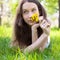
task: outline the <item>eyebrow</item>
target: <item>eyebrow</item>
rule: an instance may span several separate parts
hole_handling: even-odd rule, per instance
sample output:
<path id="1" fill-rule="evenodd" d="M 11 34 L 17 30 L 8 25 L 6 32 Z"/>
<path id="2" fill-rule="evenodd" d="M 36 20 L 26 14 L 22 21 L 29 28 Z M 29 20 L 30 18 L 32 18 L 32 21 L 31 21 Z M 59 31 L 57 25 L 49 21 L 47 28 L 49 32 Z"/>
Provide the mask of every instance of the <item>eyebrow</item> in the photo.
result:
<path id="1" fill-rule="evenodd" d="M 26 11 L 28 9 L 23 9 L 23 11 Z"/>
<path id="2" fill-rule="evenodd" d="M 32 9 L 36 9 L 34 6 Z M 28 9 L 23 9 L 24 11 Z"/>

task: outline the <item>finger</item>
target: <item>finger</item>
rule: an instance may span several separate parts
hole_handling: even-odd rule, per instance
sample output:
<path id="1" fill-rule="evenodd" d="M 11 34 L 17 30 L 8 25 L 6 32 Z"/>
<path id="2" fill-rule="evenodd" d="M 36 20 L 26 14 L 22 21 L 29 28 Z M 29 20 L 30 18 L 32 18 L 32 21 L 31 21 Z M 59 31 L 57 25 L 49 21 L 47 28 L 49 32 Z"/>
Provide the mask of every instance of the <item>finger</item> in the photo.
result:
<path id="1" fill-rule="evenodd" d="M 50 27 L 50 25 L 47 21 L 45 24 L 46 24 L 46 28 Z"/>
<path id="2" fill-rule="evenodd" d="M 39 19 L 40 24 L 43 20 L 43 16 L 40 16 Z"/>
<path id="3" fill-rule="evenodd" d="M 38 25 L 40 24 L 35 24 L 36 27 L 40 26 Z"/>
<path id="4" fill-rule="evenodd" d="M 50 24 L 47 24 L 46 28 L 47 26 L 47 28 L 50 27 Z"/>
<path id="5" fill-rule="evenodd" d="M 51 26 L 51 22 L 48 20 L 46 21 L 48 25 L 46 26 L 49 27 Z"/>
<path id="6" fill-rule="evenodd" d="M 43 25 L 43 28 L 50 28 L 50 23 L 49 25 L 46 21 Z"/>
<path id="7" fill-rule="evenodd" d="M 50 24 L 45 20 L 43 20 L 42 24 L 48 28 L 49 26 L 50 28 Z"/>
<path id="8" fill-rule="evenodd" d="M 41 26 L 38 24 L 34 24 L 32 27 L 32 28 Z"/>
<path id="9" fill-rule="evenodd" d="M 44 20 L 39 24 L 42 25 L 46 23 L 46 21 Z"/>
<path id="10" fill-rule="evenodd" d="M 44 28 L 45 30 L 46 26 L 45 24 L 41 24 L 40 26 L 43 30 Z"/>
<path id="11" fill-rule="evenodd" d="M 47 20 L 43 20 L 40 25 L 44 30 L 47 26 L 49 24 L 45 21 Z"/>

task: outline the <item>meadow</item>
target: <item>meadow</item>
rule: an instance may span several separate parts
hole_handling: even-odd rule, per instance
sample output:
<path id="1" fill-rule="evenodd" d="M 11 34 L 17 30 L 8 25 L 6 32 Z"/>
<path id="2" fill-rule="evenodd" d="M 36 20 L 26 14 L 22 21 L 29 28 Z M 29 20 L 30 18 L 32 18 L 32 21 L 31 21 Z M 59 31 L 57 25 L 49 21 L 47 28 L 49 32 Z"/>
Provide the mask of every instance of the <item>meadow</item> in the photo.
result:
<path id="1" fill-rule="evenodd" d="M 0 26 L 0 60 L 60 60 L 60 29 L 58 28 L 51 28 L 50 36 L 51 42 L 49 47 L 47 48 L 42 52 L 38 52 L 38 50 L 35 50 L 35 51 L 28 54 L 29 53 L 25 54 L 21 52 L 20 51 L 18 47 L 18 49 L 14 48 L 12 48 L 10 47 L 10 43 L 12 35 L 12 29 L 13 28 L 9 27 Z"/>

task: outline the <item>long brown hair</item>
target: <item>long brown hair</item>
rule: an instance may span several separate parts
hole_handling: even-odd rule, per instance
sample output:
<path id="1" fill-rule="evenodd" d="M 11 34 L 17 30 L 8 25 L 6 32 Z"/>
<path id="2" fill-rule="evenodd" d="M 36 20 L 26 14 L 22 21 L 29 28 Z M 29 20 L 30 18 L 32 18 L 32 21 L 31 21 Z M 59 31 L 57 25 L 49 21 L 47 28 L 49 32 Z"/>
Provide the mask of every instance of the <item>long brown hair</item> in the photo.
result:
<path id="1" fill-rule="evenodd" d="M 40 4 L 38 0 L 23 0 L 19 3 L 17 12 L 15 22 L 14 29 L 15 39 L 13 40 L 17 40 L 19 44 L 21 43 L 27 45 L 27 46 L 31 44 L 32 44 L 32 38 L 31 31 L 31 27 L 27 24 L 25 22 L 22 16 L 22 5 L 26 2 L 31 2 L 35 3 L 38 7 L 40 15 L 41 16 L 45 17 L 43 18 L 46 19 L 46 13 L 44 9 L 41 4 Z M 38 38 L 43 32 L 43 31 L 39 26 L 38 31 Z"/>

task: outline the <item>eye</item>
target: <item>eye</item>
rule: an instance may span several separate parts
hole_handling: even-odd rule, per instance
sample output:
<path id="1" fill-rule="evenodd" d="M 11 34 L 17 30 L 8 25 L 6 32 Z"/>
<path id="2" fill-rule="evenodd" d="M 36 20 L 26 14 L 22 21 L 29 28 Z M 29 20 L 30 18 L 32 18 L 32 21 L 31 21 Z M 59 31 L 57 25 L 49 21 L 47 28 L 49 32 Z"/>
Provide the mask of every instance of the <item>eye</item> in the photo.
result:
<path id="1" fill-rule="evenodd" d="M 30 11 L 24 10 L 23 13 L 26 14 Z"/>
<path id="2" fill-rule="evenodd" d="M 33 7 L 32 12 L 36 11 L 35 7 L 34 9 Z"/>

